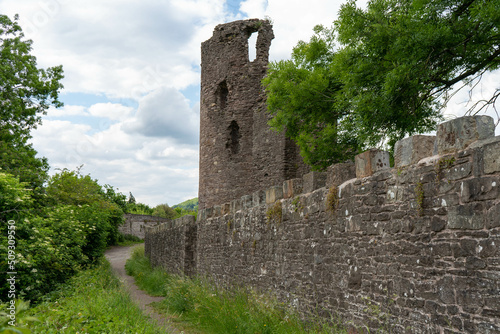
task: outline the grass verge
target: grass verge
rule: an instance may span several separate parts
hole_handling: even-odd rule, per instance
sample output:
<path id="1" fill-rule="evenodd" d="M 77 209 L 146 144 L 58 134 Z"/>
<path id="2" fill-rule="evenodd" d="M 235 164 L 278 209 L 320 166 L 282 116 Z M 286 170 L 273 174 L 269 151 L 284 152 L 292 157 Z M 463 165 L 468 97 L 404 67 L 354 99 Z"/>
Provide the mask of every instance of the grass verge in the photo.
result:
<path id="1" fill-rule="evenodd" d="M 118 246 L 130 246 L 136 244 L 144 243 L 144 240 L 136 236 L 128 234 L 124 234 L 120 233 L 118 237 L 117 247 Z"/>
<path id="2" fill-rule="evenodd" d="M 144 315 L 140 309 L 132 301 L 129 295 L 124 289 L 119 280 L 113 275 L 109 262 L 103 258 L 98 266 L 81 272 L 55 291 L 44 297 L 44 301 L 28 312 L 40 320 L 30 326 L 32 333 L 46 334 L 65 333 L 72 334 L 93 333 L 122 334 L 129 333 L 154 334 L 167 333 L 154 324 L 150 318 Z"/>
<path id="3" fill-rule="evenodd" d="M 270 296 L 257 293 L 253 290 L 241 287 L 234 287 L 230 289 L 217 289 L 215 285 L 205 279 L 192 279 L 168 274 L 161 269 L 157 268 L 152 269 L 148 259 L 144 255 L 144 246 L 137 246 L 133 251 L 131 259 L 127 260 L 126 269 L 128 274 L 134 276 L 139 287 L 152 295 L 165 297 L 164 301 L 154 304 L 158 311 L 166 314 L 169 318 L 200 333 L 235 334 L 257 333 L 261 334 L 272 333 L 300 333 L 314 334 L 348 333 L 343 327 L 321 321 L 307 322 L 302 321 L 297 313 L 286 305 L 277 301 Z"/>

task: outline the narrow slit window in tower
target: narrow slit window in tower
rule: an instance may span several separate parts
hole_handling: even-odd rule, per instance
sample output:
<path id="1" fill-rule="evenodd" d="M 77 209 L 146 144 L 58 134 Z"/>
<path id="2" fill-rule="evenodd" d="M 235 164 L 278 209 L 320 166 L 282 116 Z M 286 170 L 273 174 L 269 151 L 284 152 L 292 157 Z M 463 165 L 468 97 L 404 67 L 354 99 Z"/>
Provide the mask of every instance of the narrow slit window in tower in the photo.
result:
<path id="1" fill-rule="evenodd" d="M 257 56 L 257 40 L 258 34 L 259 33 L 255 32 L 251 34 L 248 40 L 249 52 L 249 61 L 251 62 L 255 60 Z"/>
<path id="2" fill-rule="evenodd" d="M 226 147 L 230 152 L 233 155 L 238 153 L 240 149 L 240 141 L 241 135 L 239 131 L 239 126 L 235 120 L 233 120 L 228 128 L 228 136 L 226 144 Z"/>
<path id="3" fill-rule="evenodd" d="M 224 79 L 219 85 L 216 93 L 218 102 L 221 109 L 225 109 L 227 104 L 228 94 L 229 93 L 226 81 Z"/>

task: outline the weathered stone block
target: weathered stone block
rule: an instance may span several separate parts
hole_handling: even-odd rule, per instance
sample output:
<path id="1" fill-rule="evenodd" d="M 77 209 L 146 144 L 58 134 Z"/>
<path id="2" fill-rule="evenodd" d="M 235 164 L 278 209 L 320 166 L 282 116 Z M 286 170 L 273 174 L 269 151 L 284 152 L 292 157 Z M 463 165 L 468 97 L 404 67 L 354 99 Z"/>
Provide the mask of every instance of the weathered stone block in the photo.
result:
<path id="1" fill-rule="evenodd" d="M 207 220 L 208 218 L 212 218 L 213 216 L 213 211 L 214 211 L 212 207 L 208 208 L 206 208 L 205 211 L 206 216 Z"/>
<path id="2" fill-rule="evenodd" d="M 460 193 L 461 201 L 465 203 L 470 202 L 497 199 L 500 195 L 500 179 L 495 177 L 486 177 L 484 178 L 476 178 L 467 180 L 461 183 L 460 188 Z"/>
<path id="3" fill-rule="evenodd" d="M 271 204 L 283 198 L 283 187 L 280 187 L 276 186 L 266 190 L 266 204 Z"/>
<path id="4" fill-rule="evenodd" d="M 312 172 L 305 174 L 303 177 L 303 191 L 304 193 L 308 193 L 313 192 L 313 191 L 326 186 L 326 184 L 327 174 L 323 172 Z"/>
<path id="5" fill-rule="evenodd" d="M 483 140 L 494 136 L 495 128 L 493 118 L 484 115 L 482 116 L 470 116 L 462 117 L 443 123 L 438 126 L 436 140 L 436 145 L 434 153 L 441 155 L 455 152 L 466 149 L 469 145 L 478 140 Z"/>
<path id="6" fill-rule="evenodd" d="M 303 187 L 303 179 L 301 178 L 297 178 L 293 179 L 284 181 L 283 186 L 283 195 L 285 199 L 290 198 L 302 193 Z"/>
<path id="7" fill-rule="evenodd" d="M 500 227 L 500 203 L 497 204 L 491 208 L 489 210 L 487 214 L 487 221 L 488 225 L 487 227 L 491 229 L 492 228 Z"/>
<path id="8" fill-rule="evenodd" d="M 421 159 L 432 156 L 435 144 L 436 136 L 415 135 L 401 140 L 395 143 L 394 159 L 395 167 L 402 167 L 418 163 Z"/>
<path id="9" fill-rule="evenodd" d="M 398 186 L 389 186 L 387 191 L 386 198 L 386 203 L 390 204 L 395 202 L 403 200 L 404 190 L 402 187 Z"/>
<path id="10" fill-rule="evenodd" d="M 214 206 L 213 209 L 214 217 L 218 217 L 221 216 L 222 212 L 222 210 L 221 206 L 217 205 L 218 206 Z"/>
<path id="11" fill-rule="evenodd" d="M 336 164 L 332 165 L 327 168 L 327 176 L 326 185 L 327 187 L 338 186 L 351 179 L 356 178 L 356 170 L 354 162 L 348 160 L 348 162 Z"/>
<path id="12" fill-rule="evenodd" d="M 194 224 L 196 220 L 194 216 L 190 215 L 186 215 L 181 217 L 175 220 L 178 221 L 180 225 L 183 225 Z"/>
<path id="13" fill-rule="evenodd" d="M 266 203 L 266 192 L 262 190 L 260 190 L 258 191 L 253 193 L 252 196 L 253 206 L 258 206 Z"/>
<path id="14" fill-rule="evenodd" d="M 242 209 L 242 206 L 241 199 L 237 199 L 230 202 L 231 208 L 231 213 L 233 213 L 233 214 Z"/>
<path id="15" fill-rule="evenodd" d="M 487 174 L 498 172 L 500 172 L 500 141 L 484 146 L 483 156 L 484 162 L 484 173 Z"/>
<path id="16" fill-rule="evenodd" d="M 451 229 L 464 229 L 475 230 L 482 229 L 484 226 L 485 215 L 480 206 L 470 205 L 462 205 L 450 209 L 448 213 L 448 221 L 447 226 Z"/>
<path id="17" fill-rule="evenodd" d="M 355 157 L 356 173 L 356 178 L 361 178 L 373 175 L 376 172 L 385 169 L 390 168 L 390 157 L 389 152 L 373 149 L 359 154 Z"/>
<path id="18" fill-rule="evenodd" d="M 242 208 L 245 209 L 251 208 L 253 205 L 253 195 L 246 195 L 241 197 Z"/>
<path id="19" fill-rule="evenodd" d="M 230 203 L 226 203 L 221 206 L 222 208 L 222 215 L 225 215 L 230 213 L 231 208 L 231 204 Z"/>

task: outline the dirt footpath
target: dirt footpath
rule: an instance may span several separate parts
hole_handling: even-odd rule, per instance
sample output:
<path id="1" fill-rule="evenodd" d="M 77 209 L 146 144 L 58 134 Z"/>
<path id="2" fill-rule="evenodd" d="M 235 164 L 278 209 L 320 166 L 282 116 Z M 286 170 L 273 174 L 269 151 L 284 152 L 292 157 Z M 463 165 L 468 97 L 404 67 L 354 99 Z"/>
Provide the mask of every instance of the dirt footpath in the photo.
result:
<path id="1" fill-rule="evenodd" d="M 130 293 L 132 299 L 142 310 L 152 318 L 156 320 L 159 325 L 164 327 L 170 333 L 181 333 L 173 327 L 168 321 L 168 320 L 161 315 L 155 312 L 153 308 L 148 305 L 154 302 L 161 301 L 164 297 L 154 297 L 150 296 L 136 286 L 133 277 L 126 274 L 125 267 L 126 260 L 131 256 L 131 251 L 134 246 L 123 247 L 117 246 L 109 249 L 105 252 L 105 256 L 110 263 L 113 270 L 123 283 Z"/>

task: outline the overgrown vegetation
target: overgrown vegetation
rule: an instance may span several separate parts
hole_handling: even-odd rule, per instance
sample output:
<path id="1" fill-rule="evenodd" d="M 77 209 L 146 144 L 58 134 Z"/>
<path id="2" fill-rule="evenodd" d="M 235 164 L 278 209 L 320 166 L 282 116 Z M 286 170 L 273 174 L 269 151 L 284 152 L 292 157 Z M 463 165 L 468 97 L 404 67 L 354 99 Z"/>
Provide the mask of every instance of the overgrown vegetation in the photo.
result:
<path id="1" fill-rule="evenodd" d="M 131 196 L 126 206 L 126 213 L 149 215 L 165 218 L 172 219 L 176 219 L 186 215 L 190 215 L 197 216 L 198 206 L 198 199 L 196 198 L 182 202 L 182 203 L 175 205 L 171 207 L 167 204 L 160 204 L 153 208 L 152 208 L 145 204 L 141 203 L 135 203 L 135 199 L 131 202 L 132 197 Z"/>
<path id="2" fill-rule="evenodd" d="M 90 269 L 81 272 L 72 278 L 64 285 L 59 286 L 56 290 L 45 296 L 42 302 L 30 310 L 29 314 L 35 316 L 40 321 L 32 323 L 29 327 L 33 333 L 42 334 L 51 334 L 100 333 L 128 333 L 132 334 L 139 333 L 147 334 L 168 333 L 152 323 L 150 318 L 142 314 L 141 310 L 133 303 L 119 280 L 113 276 L 109 263 L 102 258 L 98 265 Z"/>
<path id="3" fill-rule="evenodd" d="M 152 295 L 167 297 L 161 302 L 154 305 L 161 312 L 169 315 L 179 326 L 201 331 L 205 333 L 223 334 L 272 333 L 330 333 L 348 333 L 342 326 L 320 322 L 303 322 L 295 311 L 289 308 L 285 304 L 277 302 L 272 296 L 257 293 L 253 290 L 240 287 L 234 287 L 229 289 L 217 288 L 211 281 L 197 278 L 193 279 L 168 274 L 158 268 L 152 269 L 148 260 L 144 255 L 144 247 L 138 246 L 134 251 L 126 266 L 128 273 L 134 276 L 138 285 Z"/>
<path id="4" fill-rule="evenodd" d="M 268 223 L 273 223 L 277 225 L 281 223 L 282 221 L 282 205 L 281 201 L 277 201 L 271 205 L 266 212 L 266 215 Z"/>
<path id="5" fill-rule="evenodd" d="M 133 245 L 138 243 L 142 243 L 145 241 L 144 240 L 134 235 L 126 234 L 119 233 L 118 237 L 118 241 L 117 245 L 122 246 L 128 246 Z"/>
<path id="6" fill-rule="evenodd" d="M 336 210 L 338 206 L 339 201 L 338 194 L 338 188 L 335 186 L 331 186 L 327 195 L 326 202 L 326 206 L 327 210 L 333 214 Z"/>
<path id="7" fill-rule="evenodd" d="M 455 162 L 455 157 L 452 157 L 448 158 L 444 157 L 439 159 L 435 166 L 436 182 L 438 184 L 441 180 L 442 176 L 442 172 L 446 169 L 450 169 L 453 165 Z"/>
<path id="8" fill-rule="evenodd" d="M 2 272 L 15 271 L 20 278 L 16 282 L 17 296 L 35 302 L 59 283 L 63 282 L 83 268 L 97 261 L 104 253 L 106 247 L 116 243 L 118 238 L 118 225 L 122 223 L 123 212 L 117 204 L 109 198 L 105 188 L 101 186 L 87 175 L 82 175 L 77 171 L 64 170 L 49 179 L 44 202 L 39 202 L 38 206 L 34 207 L 33 191 L 15 177 L 0 171 L 0 218 L 2 222 L 0 226 L 0 248 Z M 3 279 L 0 283 L 0 300 L 6 301 L 9 284 Z M 11 236 L 15 236 L 15 251 L 8 248 Z M 11 262 L 7 262 L 9 250 L 11 254 Z M 8 229 L 12 225 L 15 229 Z"/>

